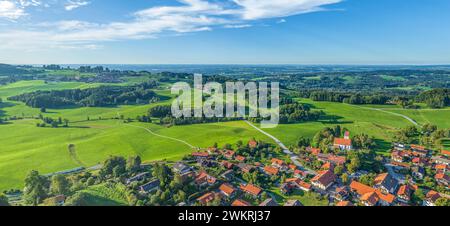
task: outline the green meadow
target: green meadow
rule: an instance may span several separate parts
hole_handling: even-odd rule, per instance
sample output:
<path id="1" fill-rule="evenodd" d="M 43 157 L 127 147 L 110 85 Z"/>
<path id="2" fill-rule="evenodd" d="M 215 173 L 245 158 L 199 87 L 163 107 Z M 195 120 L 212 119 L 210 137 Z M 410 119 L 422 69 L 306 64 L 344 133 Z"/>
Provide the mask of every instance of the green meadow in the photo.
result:
<path id="1" fill-rule="evenodd" d="M 165 100 L 157 103 L 144 105 L 133 105 L 99 108 L 48 109 L 44 116 L 69 119 L 70 128 L 41 128 L 36 126 L 37 120 L 33 118 L 40 114 L 39 109 L 30 108 L 22 103 L 5 101 L 7 97 L 22 93 L 41 90 L 87 88 L 102 85 L 72 82 L 64 83 L 46 83 L 42 81 L 23 81 L 0 87 L 0 97 L 4 100 L 0 107 L 0 117 L 18 116 L 26 118 L 23 120 L 11 121 L 0 126 L 0 190 L 22 187 L 25 175 L 31 170 L 38 170 L 44 174 L 75 168 L 81 166 L 90 167 L 98 164 L 111 155 L 131 156 L 140 155 L 144 161 L 163 160 L 177 160 L 194 151 L 190 146 L 205 148 L 217 142 L 220 146 L 227 143 L 233 144 L 239 140 L 246 141 L 253 138 L 269 141 L 271 140 L 242 121 L 167 127 L 146 123 L 136 123 L 126 124 L 119 120 L 111 119 L 120 115 L 133 119 L 137 116 L 146 114 L 150 107 L 160 104 L 169 104 L 173 97 L 168 89 L 168 83 L 155 91 L 162 96 L 166 96 Z M 314 109 L 323 111 L 327 114 L 320 121 L 279 126 L 273 129 L 265 129 L 270 133 L 288 145 L 294 144 L 300 136 L 312 138 L 321 128 L 339 125 L 350 130 L 353 134 L 366 133 L 376 138 L 379 145 L 378 151 L 383 154 L 388 151 L 392 137 L 396 130 L 412 124 L 402 117 L 387 113 L 339 103 L 317 102 L 302 98 L 300 102 L 308 104 Z M 399 110 L 392 105 L 390 111 L 407 115 L 420 123 L 430 122 L 449 128 L 448 110 Z M 69 152 L 68 145 L 75 145 L 74 149 Z M 135 78 L 133 82 L 141 81 Z"/>

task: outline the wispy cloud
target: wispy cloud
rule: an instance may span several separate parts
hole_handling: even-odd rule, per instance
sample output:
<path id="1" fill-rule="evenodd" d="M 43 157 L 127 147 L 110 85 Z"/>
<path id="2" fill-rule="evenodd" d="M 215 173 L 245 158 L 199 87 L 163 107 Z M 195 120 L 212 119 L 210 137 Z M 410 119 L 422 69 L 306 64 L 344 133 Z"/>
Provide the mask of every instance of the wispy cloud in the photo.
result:
<path id="1" fill-rule="evenodd" d="M 69 0 L 65 5 L 65 10 L 70 11 L 76 9 L 80 7 L 89 5 L 91 3 L 87 1 L 77 0 Z"/>
<path id="2" fill-rule="evenodd" d="M 157 6 L 134 12 L 131 20 L 122 22 L 101 23 L 103 24 L 75 20 L 51 22 L 36 24 L 26 30 L 11 30 L 0 33 L 0 42 L 5 43 L 0 48 L 26 48 L 30 49 L 71 47 L 86 48 L 92 48 L 102 42 L 109 41 L 156 38 L 163 33 L 181 34 L 188 32 L 210 31 L 217 27 L 228 28 L 246 28 L 252 26 L 253 22 L 263 19 L 279 18 L 322 10 L 322 6 L 340 2 L 340 0 L 229 0 L 220 2 L 209 0 L 177 0 L 182 4 L 178 6 Z M 24 4 L 14 4 L 6 11 L 13 12 L 9 17 L 16 18 L 25 13 L 23 8 L 18 7 L 14 13 L 14 6 L 24 7 Z M 78 7 L 89 4 L 90 2 L 70 0 L 65 10 L 72 10 Z M 38 0 L 30 0 L 26 2 L 33 2 L 37 5 Z M 46 25 L 48 29 L 35 29 Z M 1 0 L 0 2 L 11 2 Z"/>

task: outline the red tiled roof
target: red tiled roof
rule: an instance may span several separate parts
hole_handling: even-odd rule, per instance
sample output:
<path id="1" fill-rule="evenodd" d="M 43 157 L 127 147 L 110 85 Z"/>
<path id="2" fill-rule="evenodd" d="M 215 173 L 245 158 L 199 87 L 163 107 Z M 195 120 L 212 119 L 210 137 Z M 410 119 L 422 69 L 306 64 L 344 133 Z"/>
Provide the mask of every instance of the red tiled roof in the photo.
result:
<path id="1" fill-rule="evenodd" d="M 196 152 L 192 153 L 192 156 L 197 157 L 208 157 L 209 155 L 209 153 L 205 152 Z"/>
<path id="2" fill-rule="evenodd" d="M 370 192 L 373 192 L 375 189 L 371 187 L 364 184 L 360 183 L 356 181 L 354 181 L 350 184 L 350 188 L 354 191 L 358 193 L 359 195 L 363 195 Z"/>
<path id="3" fill-rule="evenodd" d="M 414 149 L 421 150 L 425 150 L 425 147 L 423 146 L 411 144 L 410 147 Z"/>
<path id="4" fill-rule="evenodd" d="M 221 163 L 225 168 L 229 169 L 233 168 L 234 164 L 230 162 L 226 161 L 222 161 Z"/>
<path id="5" fill-rule="evenodd" d="M 221 191 L 228 196 L 230 196 L 236 191 L 233 186 L 227 183 L 222 184 L 219 188 L 220 192 Z"/>
<path id="6" fill-rule="evenodd" d="M 312 179 L 312 182 L 317 182 L 325 186 L 327 186 L 335 181 L 336 177 L 336 176 L 332 171 L 328 170 L 329 171 L 324 171 L 320 173 Z"/>
<path id="7" fill-rule="evenodd" d="M 197 199 L 197 201 L 202 202 L 200 203 L 205 204 L 209 202 L 214 200 L 216 196 L 215 193 L 211 192 L 207 193 Z"/>
<path id="8" fill-rule="evenodd" d="M 450 177 L 448 175 L 441 173 L 437 174 L 435 176 L 436 181 L 437 180 L 443 180 L 450 181 Z"/>
<path id="9" fill-rule="evenodd" d="M 352 144 L 352 140 L 350 139 L 339 138 L 335 138 L 334 141 L 334 145 L 338 145 L 351 146 Z"/>
<path id="10" fill-rule="evenodd" d="M 284 165 L 284 161 L 276 158 L 272 158 L 271 162 L 273 163 L 271 164 L 281 165 L 279 166 Z"/>
<path id="11" fill-rule="evenodd" d="M 264 171 L 268 174 L 273 175 L 277 175 L 279 171 L 278 169 L 270 166 L 266 166 L 265 168 L 264 166 Z"/>
<path id="12" fill-rule="evenodd" d="M 248 142 L 249 147 L 250 147 L 252 148 L 257 147 L 258 143 L 254 140 L 252 140 Z"/>
<path id="13" fill-rule="evenodd" d="M 439 164 L 435 166 L 435 169 L 438 170 L 445 170 L 449 167 L 447 165 L 443 164 Z"/>
<path id="14" fill-rule="evenodd" d="M 243 191 L 253 195 L 256 196 L 258 196 L 262 191 L 262 189 L 258 187 L 251 184 L 246 184 L 248 185 L 241 185 L 240 187 L 242 191 L 243 189 Z"/>
<path id="15" fill-rule="evenodd" d="M 354 206 L 351 202 L 347 201 L 342 201 L 338 203 L 337 202 L 336 206 L 344 207 L 345 206 Z"/>
<path id="16" fill-rule="evenodd" d="M 247 159 L 243 156 L 239 155 L 235 157 L 236 160 L 242 162 L 246 160 Z"/>
<path id="17" fill-rule="evenodd" d="M 431 190 L 427 193 L 426 198 L 432 201 L 433 202 L 434 202 L 438 199 L 441 198 L 440 194 L 437 192 L 433 190 Z"/>
<path id="18" fill-rule="evenodd" d="M 297 166 L 292 164 L 290 164 L 289 167 L 291 170 L 296 170 L 297 168 Z"/>
<path id="19" fill-rule="evenodd" d="M 205 172 L 202 172 L 196 177 L 195 182 L 199 184 L 200 184 L 204 182 L 206 182 L 210 184 L 213 184 L 218 180 L 214 177 L 209 175 Z"/>
<path id="20" fill-rule="evenodd" d="M 238 206 L 236 207 L 241 206 L 251 206 L 251 204 L 245 201 L 240 199 L 236 199 L 231 205 L 232 206 Z"/>
<path id="21" fill-rule="evenodd" d="M 381 183 L 385 180 L 388 175 L 388 173 L 382 173 L 384 174 L 380 174 L 374 179 L 374 183 L 377 184 Z"/>
<path id="22" fill-rule="evenodd" d="M 370 204 L 371 205 L 376 205 L 378 202 L 380 198 L 378 196 L 376 192 L 370 192 L 368 193 L 367 193 L 361 196 L 360 200 L 364 202 L 366 202 Z"/>
<path id="23" fill-rule="evenodd" d="M 360 195 L 363 196 L 367 194 L 367 193 L 371 193 L 375 192 L 378 197 L 383 200 L 389 203 L 391 203 L 395 200 L 395 196 L 394 196 L 390 194 L 385 195 L 379 190 L 355 181 L 353 181 L 350 186 L 351 189 L 356 192 Z"/>
<path id="24" fill-rule="evenodd" d="M 449 156 L 450 158 L 450 151 L 444 150 L 442 150 L 441 153 L 443 155 Z"/>

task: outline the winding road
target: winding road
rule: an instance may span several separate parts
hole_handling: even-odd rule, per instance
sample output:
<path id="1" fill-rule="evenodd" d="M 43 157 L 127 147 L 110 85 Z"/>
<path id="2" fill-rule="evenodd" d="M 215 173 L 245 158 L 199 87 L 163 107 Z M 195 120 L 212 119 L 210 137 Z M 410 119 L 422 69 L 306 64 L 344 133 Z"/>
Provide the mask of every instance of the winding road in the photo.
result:
<path id="1" fill-rule="evenodd" d="M 247 124 L 261 133 L 272 139 L 277 145 L 281 147 L 284 153 L 290 156 L 290 158 L 294 164 L 302 170 L 306 171 L 308 173 L 313 175 L 317 175 L 317 172 L 314 171 L 303 166 L 298 160 L 299 157 L 294 153 L 287 148 L 287 146 L 282 143 L 279 139 L 272 135 L 264 131 L 250 122 L 246 120 L 244 120 Z"/>

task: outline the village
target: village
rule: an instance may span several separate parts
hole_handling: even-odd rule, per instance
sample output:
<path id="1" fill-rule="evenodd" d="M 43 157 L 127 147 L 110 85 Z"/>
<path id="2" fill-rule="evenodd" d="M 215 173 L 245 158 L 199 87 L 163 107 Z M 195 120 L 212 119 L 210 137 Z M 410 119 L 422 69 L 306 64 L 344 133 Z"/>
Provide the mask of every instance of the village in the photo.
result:
<path id="1" fill-rule="evenodd" d="M 300 161 L 293 162 L 289 156 L 265 143 L 251 140 L 247 144 L 237 143 L 237 150 L 213 147 L 201 152 L 196 152 L 171 166 L 174 175 L 181 178 L 182 183 L 192 183 L 197 190 L 190 197 L 190 201 L 177 203 L 178 206 L 190 206 L 194 205 L 205 206 L 211 205 L 216 206 L 301 206 L 306 205 L 296 198 L 298 194 L 313 194 L 316 199 L 322 200 L 329 206 L 408 206 L 412 205 L 429 206 L 436 206 L 438 202 L 448 202 L 450 152 L 443 150 L 436 154 L 422 146 L 415 145 L 393 144 L 391 158 L 382 159 L 386 171 L 375 175 L 371 172 L 361 171 L 350 173 L 347 169 L 349 162 L 345 155 L 326 154 L 317 148 L 307 147 L 305 154 L 299 154 Z M 159 188 L 161 182 L 157 179 L 149 179 L 150 173 L 143 173 L 128 179 L 127 185 L 137 181 L 143 185 L 138 186 L 139 193 L 148 194 L 156 192 Z M 334 138 L 333 148 L 343 152 L 354 150 L 348 130 L 343 138 Z M 316 169 L 307 168 L 301 164 L 304 160 L 321 162 L 321 166 Z M 436 192 L 437 186 L 441 190 Z M 372 178 L 367 179 L 370 174 Z"/>

